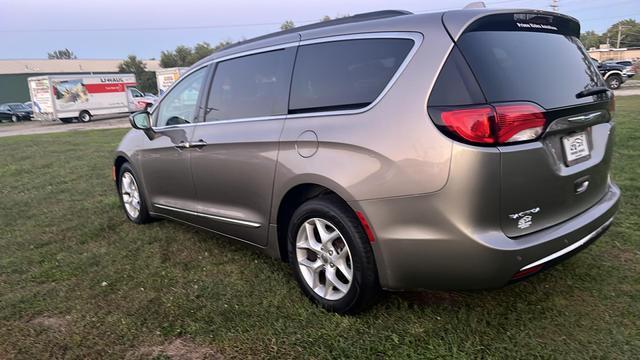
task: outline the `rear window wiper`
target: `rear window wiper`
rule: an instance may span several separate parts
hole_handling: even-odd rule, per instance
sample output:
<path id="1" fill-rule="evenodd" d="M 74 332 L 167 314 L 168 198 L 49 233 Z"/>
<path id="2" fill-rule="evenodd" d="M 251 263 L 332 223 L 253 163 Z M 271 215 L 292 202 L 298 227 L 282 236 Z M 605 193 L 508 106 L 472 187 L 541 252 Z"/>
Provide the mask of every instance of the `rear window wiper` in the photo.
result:
<path id="1" fill-rule="evenodd" d="M 595 87 L 583 90 L 577 93 L 575 96 L 577 99 L 585 97 L 590 96 L 601 94 L 609 91 L 608 87 L 600 86 L 599 87 Z"/>

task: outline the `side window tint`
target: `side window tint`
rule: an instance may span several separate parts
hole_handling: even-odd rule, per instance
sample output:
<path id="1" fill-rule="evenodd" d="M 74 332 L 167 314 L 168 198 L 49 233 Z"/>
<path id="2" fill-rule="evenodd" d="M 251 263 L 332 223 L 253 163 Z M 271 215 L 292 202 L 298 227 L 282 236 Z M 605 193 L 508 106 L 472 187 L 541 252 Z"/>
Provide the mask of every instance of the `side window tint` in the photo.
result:
<path id="1" fill-rule="evenodd" d="M 430 96 L 429 101 L 429 106 L 446 106 L 480 104 L 486 102 L 483 94 L 469 67 L 457 48 L 458 47 L 454 47 L 443 67 L 438 77 Z"/>
<path id="2" fill-rule="evenodd" d="M 163 99 L 159 106 L 155 123 L 157 127 L 193 123 L 197 114 L 197 103 L 205 77 L 207 66 L 190 74 L 174 87 Z"/>
<path id="3" fill-rule="evenodd" d="M 205 122 L 215 121 L 286 114 L 287 108 L 288 90 L 293 62 L 294 48 L 251 55 L 224 61 L 217 64 L 208 100 Z"/>
<path id="4" fill-rule="evenodd" d="M 294 113 L 348 109 L 354 109 L 366 107 L 376 99 L 387 85 L 410 51 L 414 43 L 412 39 L 358 39 L 306 45 L 299 47 L 292 82 L 289 112 Z"/>

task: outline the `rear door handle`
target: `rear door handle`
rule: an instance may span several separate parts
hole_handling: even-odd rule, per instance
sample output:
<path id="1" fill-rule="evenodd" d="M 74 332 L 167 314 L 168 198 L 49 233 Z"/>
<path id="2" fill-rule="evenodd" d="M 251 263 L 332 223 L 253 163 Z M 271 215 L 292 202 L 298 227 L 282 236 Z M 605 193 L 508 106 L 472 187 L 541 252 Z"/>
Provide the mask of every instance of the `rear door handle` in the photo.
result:
<path id="1" fill-rule="evenodd" d="M 207 146 L 208 144 L 207 142 L 201 139 L 195 142 L 189 143 L 190 147 L 195 148 L 201 148 Z"/>
<path id="2" fill-rule="evenodd" d="M 190 143 L 183 141 L 179 142 L 181 143 L 175 145 L 176 148 L 181 149 L 188 149 L 190 147 Z"/>

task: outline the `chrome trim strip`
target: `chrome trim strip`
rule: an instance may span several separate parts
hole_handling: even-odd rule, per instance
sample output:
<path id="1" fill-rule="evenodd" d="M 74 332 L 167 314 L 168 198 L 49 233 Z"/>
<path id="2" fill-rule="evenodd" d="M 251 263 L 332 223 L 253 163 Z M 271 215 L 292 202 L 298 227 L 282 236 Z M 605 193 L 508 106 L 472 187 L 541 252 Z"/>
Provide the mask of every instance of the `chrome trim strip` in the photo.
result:
<path id="1" fill-rule="evenodd" d="M 593 114 L 580 116 L 573 117 L 566 119 L 570 122 L 585 122 L 590 121 L 596 117 L 602 114 L 602 111 L 598 111 L 594 113 Z"/>
<path id="2" fill-rule="evenodd" d="M 253 228 L 260 228 L 262 224 L 253 222 L 235 219 L 218 216 L 202 213 L 192 211 L 173 207 L 154 203 L 154 206 L 163 209 L 174 211 L 196 216 L 200 216 L 219 221 L 239 225 L 241 225 Z"/>
<path id="3" fill-rule="evenodd" d="M 410 39 L 414 41 L 414 45 L 394 75 L 389 81 L 387 85 L 373 102 L 367 106 L 359 109 L 304 113 L 298 114 L 286 114 L 260 117 L 242 118 L 232 119 L 217 121 L 175 125 L 160 127 L 153 127 L 154 130 L 162 130 L 171 127 L 171 128 L 182 127 L 240 122 L 287 119 L 304 118 L 322 116 L 330 116 L 347 115 L 363 113 L 374 107 L 386 94 L 404 71 L 422 43 L 423 37 L 422 33 L 412 32 L 383 32 L 377 33 L 373 32 L 325 37 L 289 43 L 246 51 L 230 55 L 209 61 L 181 76 L 179 80 L 158 100 L 157 104 L 160 104 L 162 100 L 170 91 L 173 87 L 188 75 L 197 70 L 210 64 L 238 57 L 276 50 L 298 45 L 300 46 L 310 44 L 358 39 L 398 38 L 403 39 Z M 154 105 L 153 110 L 157 107 Z"/>
<path id="4" fill-rule="evenodd" d="M 606 222 L 597 229 L 585 237 L 581 239 L 569 246 L 561 250 L 541 259 L 530 264 L 520 269 L 520 271 L 528 269 L 542 264 L 566 254 L 574 250 L 588 242 L 590 240 L 602 233 L 613 221 L 613 217 Z"/>

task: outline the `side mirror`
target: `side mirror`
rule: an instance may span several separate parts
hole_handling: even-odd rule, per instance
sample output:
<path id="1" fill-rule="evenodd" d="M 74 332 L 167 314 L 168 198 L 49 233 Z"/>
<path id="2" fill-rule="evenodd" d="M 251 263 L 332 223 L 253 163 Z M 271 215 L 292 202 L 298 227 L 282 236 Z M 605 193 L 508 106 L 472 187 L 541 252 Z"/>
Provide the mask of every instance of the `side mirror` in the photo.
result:
<path id="1" fill-rule="evenodd" d="M 143 130 L 151 130 L 151 119 L 150 114 L 146 111 L 140 111 L 130 115 L 130 121 L 131 125 L 134 129 Z"/>
<path id="2" fill-rule="evenodd" d="M 156 139 L 156 134 L 151 125 L 151 117 L 148 111 L 144 110 L 131 114 L 129 117 L 131 126 L 135 129 L 142 130 L 150 140 Z"/>

